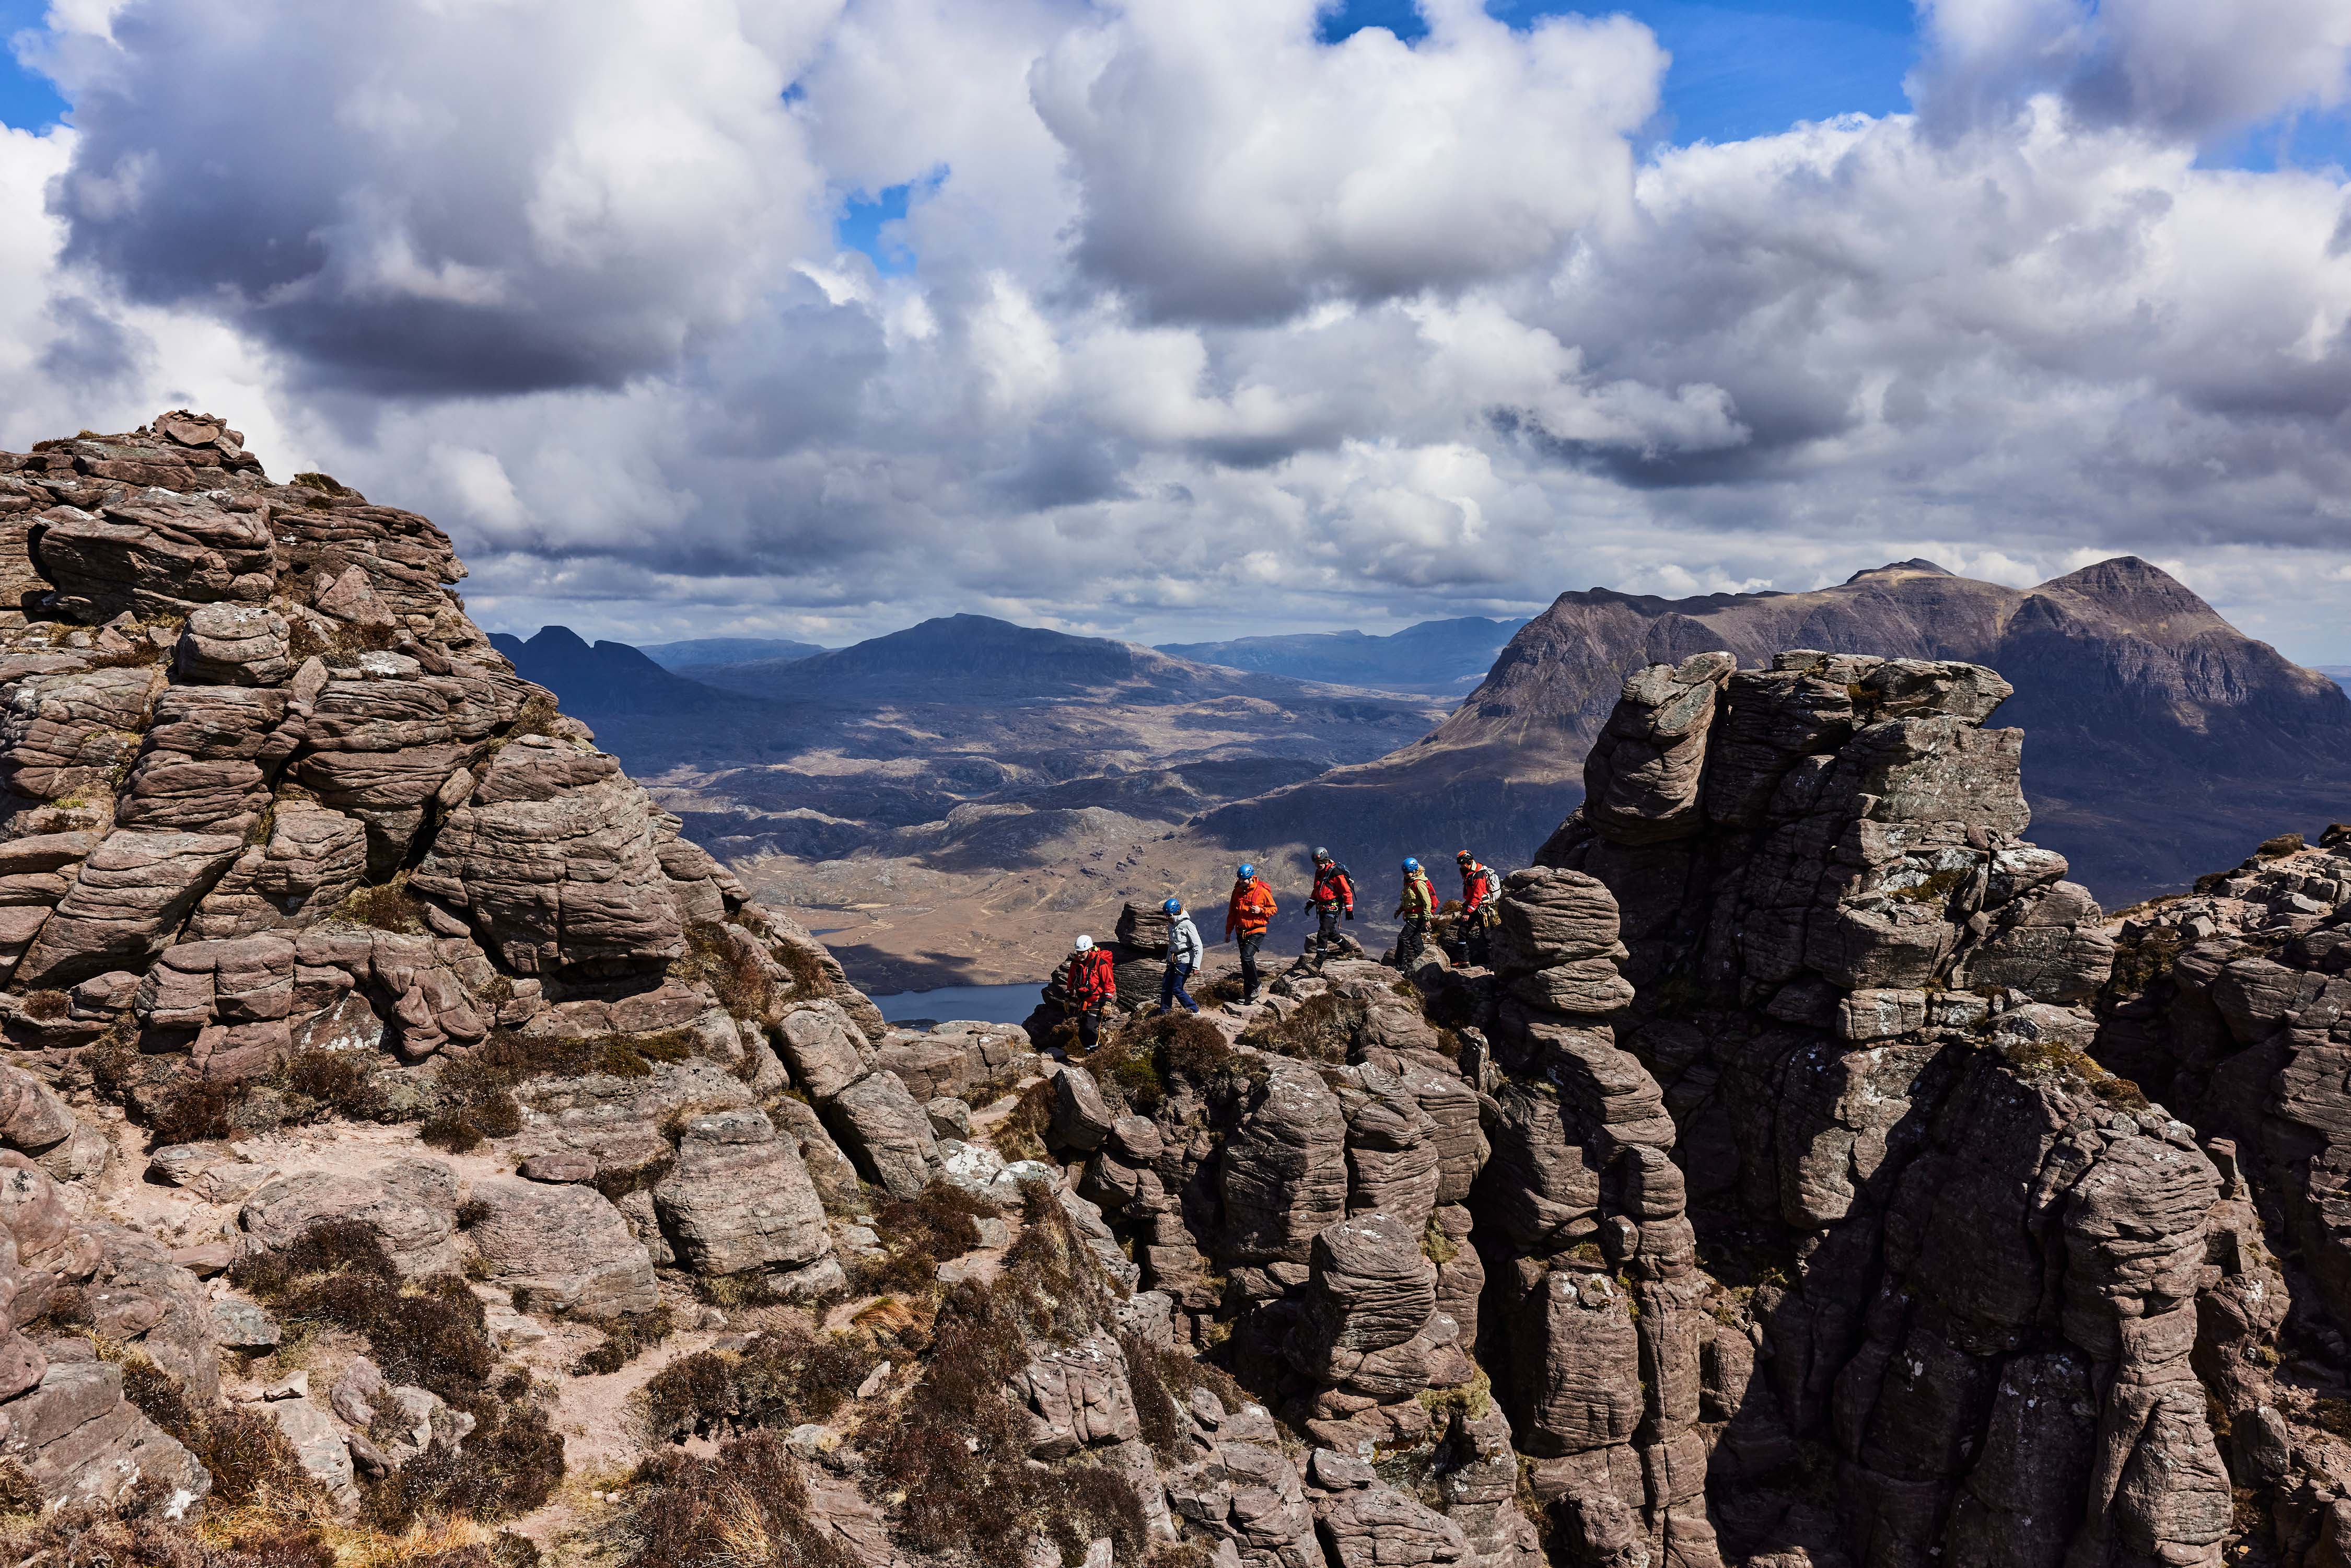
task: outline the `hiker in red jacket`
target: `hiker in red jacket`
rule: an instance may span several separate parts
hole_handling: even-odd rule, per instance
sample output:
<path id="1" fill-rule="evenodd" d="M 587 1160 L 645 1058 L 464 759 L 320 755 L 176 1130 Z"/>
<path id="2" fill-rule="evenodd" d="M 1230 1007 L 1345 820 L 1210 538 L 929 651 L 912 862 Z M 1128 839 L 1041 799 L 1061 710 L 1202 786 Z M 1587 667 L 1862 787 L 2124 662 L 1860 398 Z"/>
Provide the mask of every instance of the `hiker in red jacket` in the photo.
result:
<path id="1" fill-rule="evenodd" d="M 1090 936 L 1081 935 L 1075 939 L 1071 955 L 1060 979 L 1076 1012 L 1081 1047 L 1090 1053 L 1097 1047 L 1104 1011 L 1116 996 L 1114 967 L 1111 955 L 1094 946 Z"/>
<path id="2" fill-rule="evenodd" d="M 1238 939 L 1245 1003 L 1259 1000 L 1259 976 L 1257 956 L 1277 906 L 1269 886 L 1257 873 L 1255 864 L 1244 862 L 1238 868 L 1229 902 L 1225 931 L 1227 939 Z"/>
<path id="3" fill-rule="evenodd" d="M 1340 939 L 1339 926 L 1342 915 L 1351 922 L 1354 917 L 1354 890 L 1345 866 L 1335 861 L 1327 849 L 1318 847 L 1313 852 L 1314 878 L 1310 897 L 1317 920 L 1314 955 L 1318 967 Z"/>
<path id="4" fill-rule="evenodd" d="M 1489 966 L 1490 930 L 1499 921 L 1498 901 L 1499 889 L 1494 873 L 1464 849 L 1456 854 L 1462 879 L 1462 912 L 1459 925 L 1461 962 L 1481 967 Z"/>

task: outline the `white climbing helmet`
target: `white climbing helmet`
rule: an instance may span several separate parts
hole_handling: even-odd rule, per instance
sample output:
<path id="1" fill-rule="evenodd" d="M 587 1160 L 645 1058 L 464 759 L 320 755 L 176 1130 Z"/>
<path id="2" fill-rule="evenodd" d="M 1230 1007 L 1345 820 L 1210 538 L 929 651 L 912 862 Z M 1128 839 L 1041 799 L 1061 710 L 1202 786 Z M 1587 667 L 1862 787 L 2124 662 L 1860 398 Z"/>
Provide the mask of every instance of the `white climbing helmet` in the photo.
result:
<path id="1" fill-rule="evenodd" d="M 1073 945 L 1073 950 L 1081 953 L 1088 951 L 1092 947 L 1093 944 L 1090 936 L 1082 935 L 1077 936 Z"/>

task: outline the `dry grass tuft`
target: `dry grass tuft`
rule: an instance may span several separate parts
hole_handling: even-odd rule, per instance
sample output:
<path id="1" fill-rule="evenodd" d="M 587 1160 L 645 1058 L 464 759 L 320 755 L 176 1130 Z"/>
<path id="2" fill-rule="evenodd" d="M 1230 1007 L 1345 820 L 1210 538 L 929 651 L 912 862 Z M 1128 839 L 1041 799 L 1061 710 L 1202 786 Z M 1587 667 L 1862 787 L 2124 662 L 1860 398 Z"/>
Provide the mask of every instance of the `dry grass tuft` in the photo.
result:
<path id="1" fill-rule="evenodd" d="M 780 1437 L 762 1430 L 728 1442 L 710 1459 L 664 1452 L 648 1460 L 639 1472 L 640 1490 L 608 1533 L 624 1568 L 857 1568 L 857 1562 L 810 1523 L 806 1479 Z"/>
<path id="2" fill-rule="evenodd" d="M 1267 1051 L 1308 1061 L 1338 1064 L 1346 1061 L 1368 1011 L 1363 1001 L 1325 993 L 1310 998 L 1285 1018 L 1269 1018 L 1255 1024 L 1241 1036 L 1241 1043 Z"/>

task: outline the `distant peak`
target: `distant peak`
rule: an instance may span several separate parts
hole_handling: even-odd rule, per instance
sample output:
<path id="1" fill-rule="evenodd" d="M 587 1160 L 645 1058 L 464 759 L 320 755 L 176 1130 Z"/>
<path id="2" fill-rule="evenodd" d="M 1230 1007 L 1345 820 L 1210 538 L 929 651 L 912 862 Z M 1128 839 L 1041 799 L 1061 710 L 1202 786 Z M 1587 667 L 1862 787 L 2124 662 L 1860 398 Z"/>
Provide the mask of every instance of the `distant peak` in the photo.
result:
<path id="1" fill-rule="evenodd" d="M 1883 575 L 1918 574 L 1950 576 L 1955 575 L 1938 563 L 1921 558 L 1908 559 L 1855 572 L 1846 580 L 1848 585 L 1867 579 Z"/>
<path id="2" fill-rule="evenodd" d="M 544 626 L 525 644 L 537 652 L 547 653 L 560 649 L 576 649 L 585 653 L 590 645 L 569 627 L 557 624 Z"/>
<path id="3" fill-rule="evenodd" d="M 2156 599 L 2170 604 L 2209 608 L 2194 591 L 2158 567 L 2137 556 L 2126 555 L 2097 562 L 2040 585 L 2042 590 L 2072 591 L 2091 599 L 2107 601 Z"/>

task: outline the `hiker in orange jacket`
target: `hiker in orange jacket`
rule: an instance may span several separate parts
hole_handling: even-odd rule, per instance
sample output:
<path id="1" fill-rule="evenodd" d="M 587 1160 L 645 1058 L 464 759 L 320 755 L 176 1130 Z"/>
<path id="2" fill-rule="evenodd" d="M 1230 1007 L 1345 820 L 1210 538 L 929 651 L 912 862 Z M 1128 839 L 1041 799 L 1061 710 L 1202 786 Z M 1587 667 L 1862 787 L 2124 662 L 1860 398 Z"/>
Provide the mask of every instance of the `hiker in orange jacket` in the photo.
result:
<path id="1" fill-rule="evenodd" d="M 1462 913 L 1459 925 L 1461 962 L 1481 967 L 1489 965 L 1490 931 L 1499 921 L 1499 882 L 1491 869 L 1479 862 L 1465 848 L 1456 854 L 1462 879 Z"/>
<path id="2" fill-rule="evenodd" d="M 1339 926 L 1342 915 L 1351 922 L 1354 917 L 1354 890 L 1345 866 L 1335 861 L 1327 849 L 1318 848 L 1313 852 L 1314 879 L 1309 899 L 1318 920 L 1313 951 L 1318 966 L 1340 939 Z"/>
<path id="3" fill-rule="evenodd" d="M 1081 1047 L 1090 1054 L 1097 1046 L 1104 1011 L 1117 995 L 1113 960 L 1109 953 L 1095 946 L 1088 936 L 1078 936 L 1060 980 L 1075 1008 Z"/>
<path id="4" fill-rule="evenodd" d="M 1253 862 L 1239 865 L 1228 905 L 1225 932 L 1227 939 L 1238 939 L 1245 1003 L 1259 1000 L 1259 977 L 1257 956 L 1277 906 L 1270 887 L 1258 874 Z"/>

